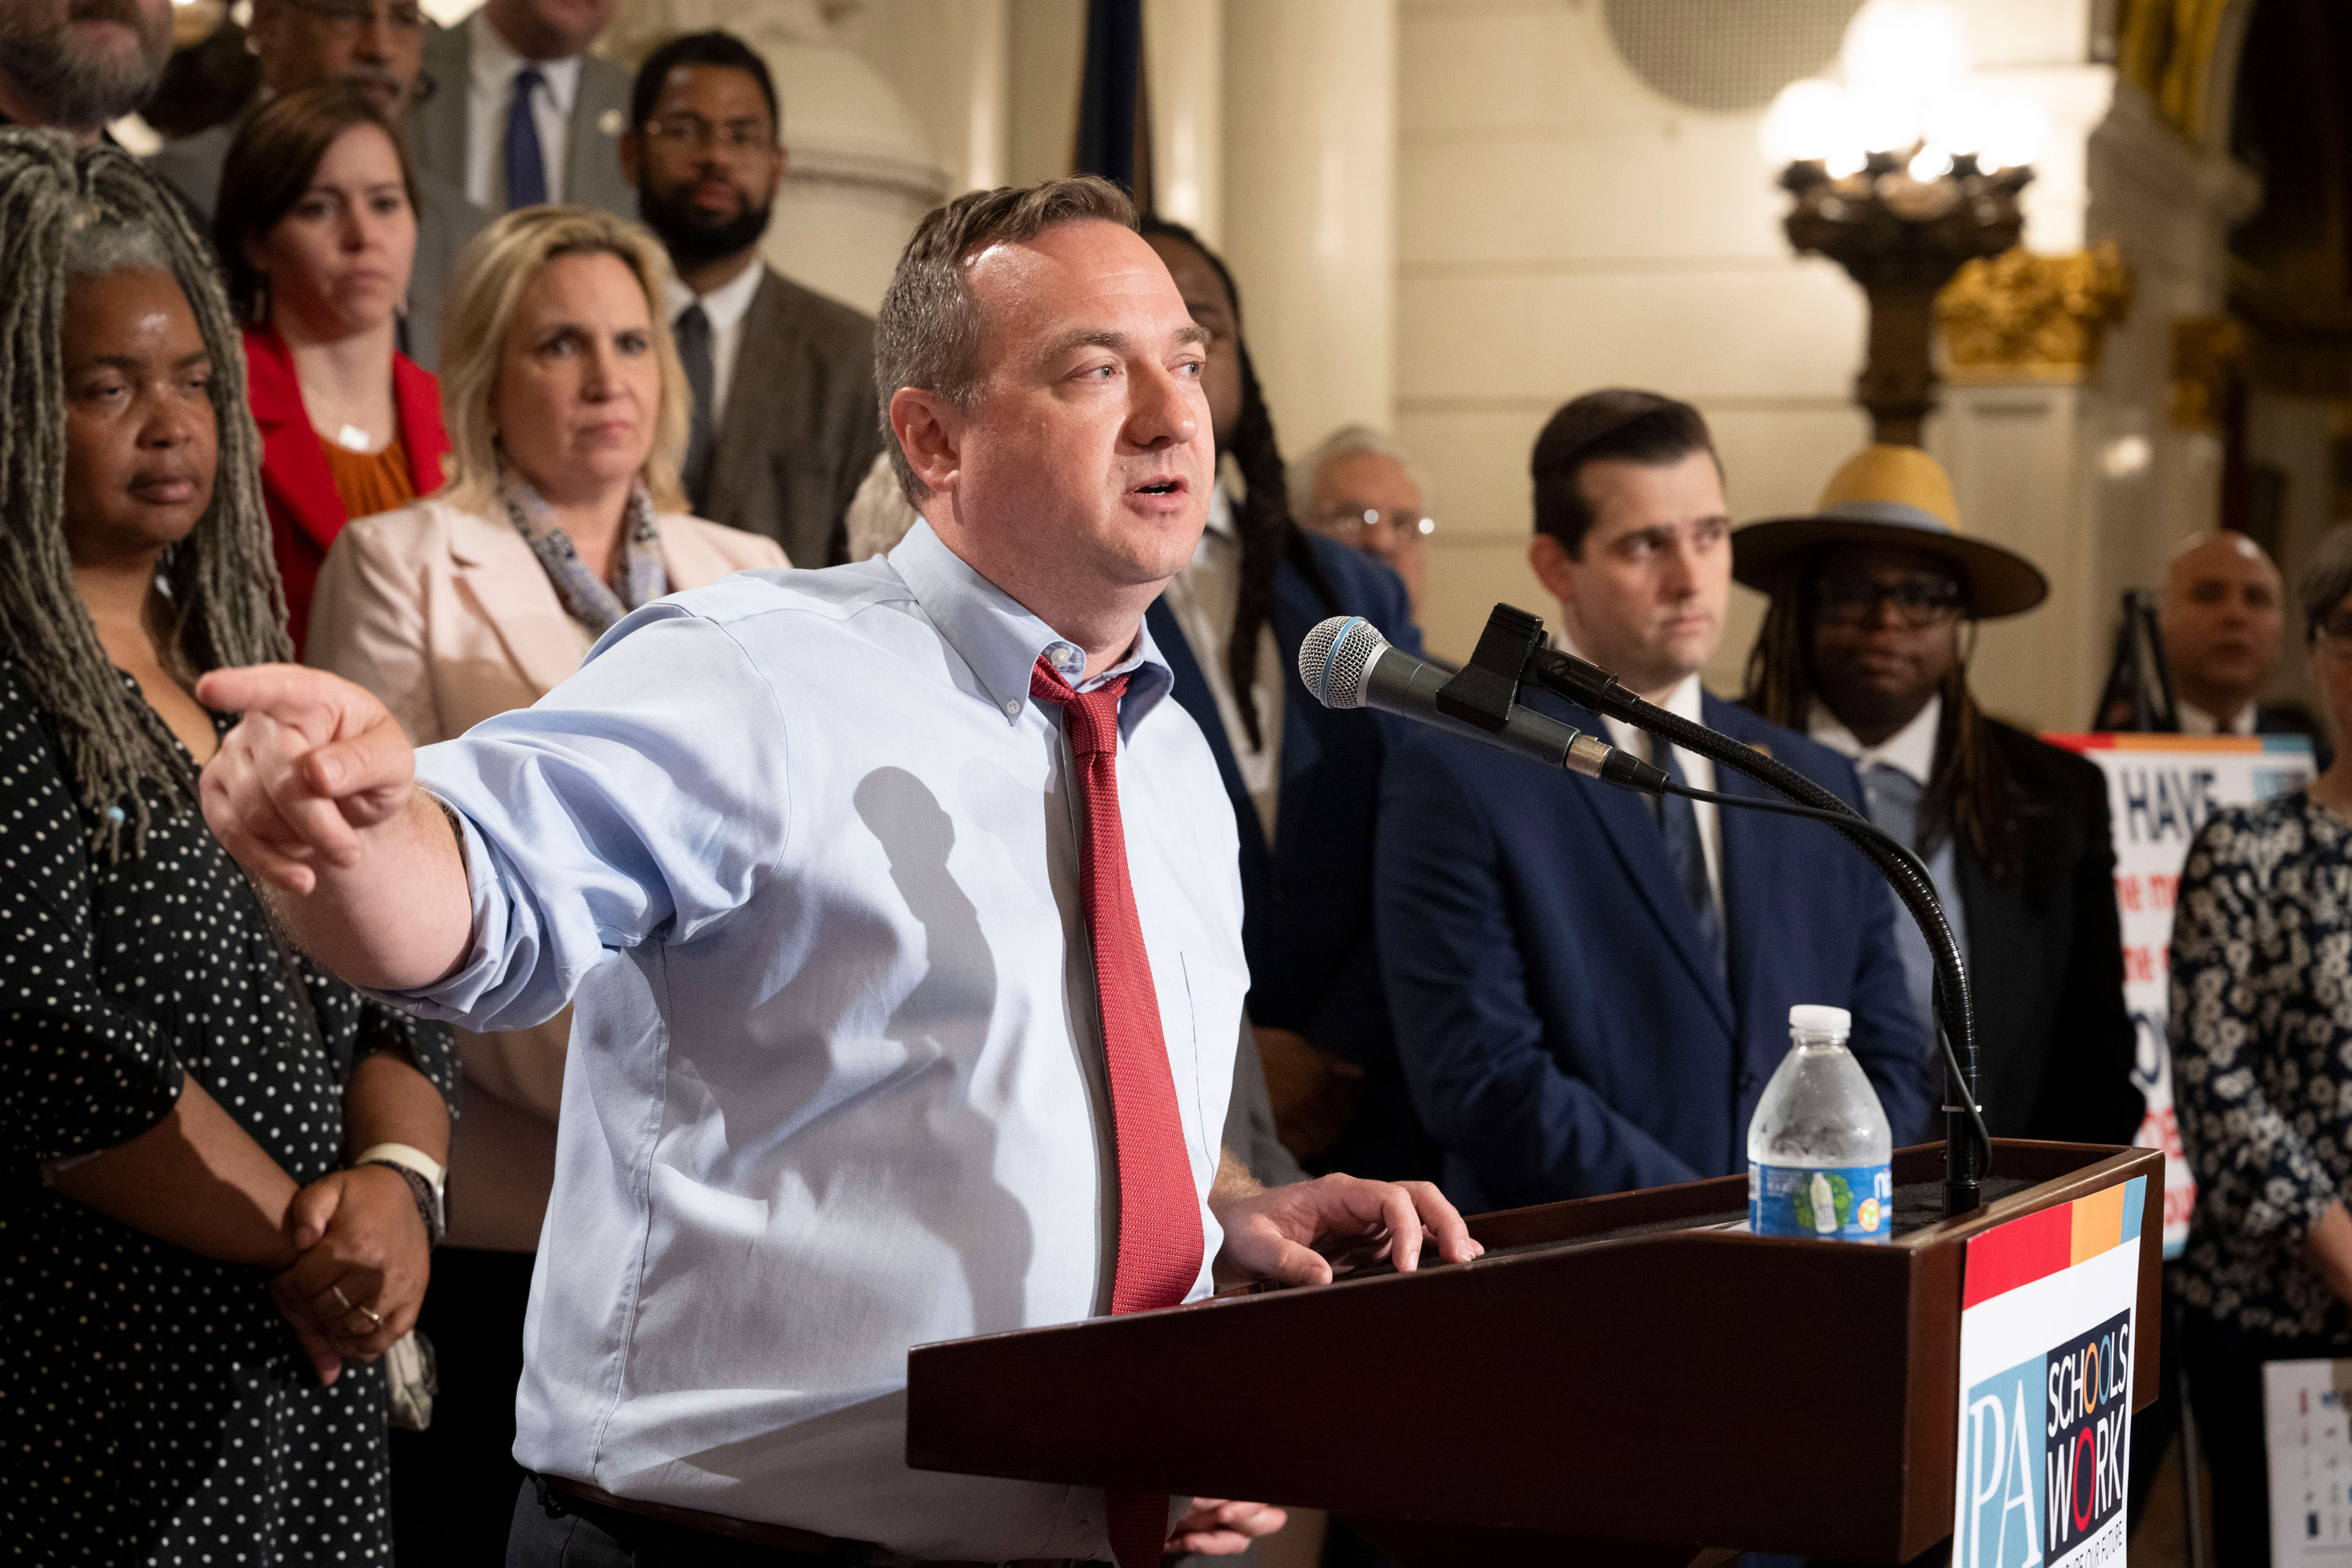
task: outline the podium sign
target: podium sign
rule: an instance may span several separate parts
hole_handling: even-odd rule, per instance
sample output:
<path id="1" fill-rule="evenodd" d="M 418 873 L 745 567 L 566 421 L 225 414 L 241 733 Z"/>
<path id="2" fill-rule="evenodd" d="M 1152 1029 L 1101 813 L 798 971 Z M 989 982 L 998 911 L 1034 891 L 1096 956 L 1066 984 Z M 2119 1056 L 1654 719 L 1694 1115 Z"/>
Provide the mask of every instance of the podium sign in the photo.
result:
<path id="1" fill-rule="evenodd" d="M 2141 1278 L 2141 1220 L 2147 1181 L 2137 1177 L 2087 1196 L 2051 1206 L 1967 1239 L 1963 1268 L 1958 1456 L 1952 1563 L 1958 1568 L 2087 1568 L 2123 1562 L 2137 1312 Z"/>
<path id="2" fill-rule="evenodd" d="M 2219 806 L 2253 804 L 2306 785 L 2315 773 L 2310 740 L 2306 736 L 2206 737 L 2126 733 L 2050 734 L 2042 739 L 2083 754 L 2106 774 L 2116 865 L 2116 880 L 2126 961 L 2125 994 L 2137 1037 L 2134 1076 L 2147 1110 L 2135 1143 L 2165 1153 L 2163 1252 L 2176 1258 L 2185 1246 L 2197 1189 L 2178 1131 L 2168 1037 L 2168 957 L 2174 896 L 2190 842 L 2207 816 Z"/>

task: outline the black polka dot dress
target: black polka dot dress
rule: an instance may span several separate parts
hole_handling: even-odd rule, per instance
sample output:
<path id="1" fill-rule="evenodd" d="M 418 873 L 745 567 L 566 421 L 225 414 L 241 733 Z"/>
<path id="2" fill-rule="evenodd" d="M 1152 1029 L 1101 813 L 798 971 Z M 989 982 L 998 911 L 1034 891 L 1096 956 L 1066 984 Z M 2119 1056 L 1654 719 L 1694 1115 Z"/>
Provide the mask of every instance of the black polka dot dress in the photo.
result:
<path id="1" fill-rule="evenodd" d="M 0 660 L 0 1122 L 8 1142 L 8 1191 L 0 1219 L 0 1549 L 14 1560 L 48 1563 L 320 1564 L 390 1562 L 384 1387 L 378 1367 L 348 1364 L 333 1386 L 321 1388 L 270 1300 L 262 1269 L 202 1258 L 65 1199 L 43 1183 L 43 1168 L 123 1143 L 163 1118 L 177 1100 L 183 1073 L 200 1082 L 299 1184 L 314 1182 L 341 1163 L 341 1091 L 355 1059 L 377 1050 L 399 1051 L 454 1098 L 456 1057 L 446 1029 L 416 1023 L 297 961 L 318 1025 L 304 1017 L 257 900 L 194 810 L 157 791 L 144 855 L 111 864 L 96 856 L 60 754 L 10 662 Z"/>

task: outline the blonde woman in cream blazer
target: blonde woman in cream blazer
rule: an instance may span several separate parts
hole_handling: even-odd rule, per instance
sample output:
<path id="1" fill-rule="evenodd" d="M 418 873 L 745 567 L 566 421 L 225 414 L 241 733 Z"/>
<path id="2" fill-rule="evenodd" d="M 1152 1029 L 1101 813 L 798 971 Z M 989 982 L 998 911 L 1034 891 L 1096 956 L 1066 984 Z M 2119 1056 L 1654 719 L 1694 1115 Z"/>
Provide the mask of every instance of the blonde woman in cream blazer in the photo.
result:
<path id="1" fill-rule="evenodd" d="M 418 746 L 457 736 L 494 715 L 531 704 L 573 674 L 604 626 L 653 598 L 701 586 L 737 570 L 789 564 L 775 542 L 687 515 L 677 479 L 691 398 L 660 308 L 668 264 L 652 236 L 607 214 L 545 205 L 507 214 L 468 247 L 445 312 L 442 386 L 454 457 L 449 484 L 425 501 L 347 523 L 326 555 L 312 600 L 306 659 L 374 692 Z M 403 1561 L 471 1562 L 503 1540 L 522 1476 L 509 1457 L 530 1276 L 551 1188 L 571 1011 L 528 1029 L 457 1036 L 464 1092 L 447 1163 L 447 1229 L 419 1322 L 438 1351 L 442 1387 L 431 1428 L 393 1447 L 395 1550 Z"/>

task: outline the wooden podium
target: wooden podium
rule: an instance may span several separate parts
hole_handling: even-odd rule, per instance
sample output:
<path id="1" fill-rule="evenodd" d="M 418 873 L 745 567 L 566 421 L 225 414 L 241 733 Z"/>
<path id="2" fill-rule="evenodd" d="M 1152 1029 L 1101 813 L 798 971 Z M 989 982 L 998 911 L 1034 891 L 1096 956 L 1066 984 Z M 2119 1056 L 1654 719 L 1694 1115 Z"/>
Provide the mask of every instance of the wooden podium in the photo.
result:
<path id="1" fill-rule="evenodd" d="M 2145 1175 L 2134 1389 L 2143 1407 L 2158 1386 L 2161 1155 L 2153 1151 L 1997 1140 L 1984 1208 L 1949 1223 L 1938 1216 L 1941 1145 L 1897 1152 L 1895 1237 L 1885 1247 L 1756 1237 L 1714 1227 L 1745 1220 L 1745 1176 L 1474 1216 L 1470 1229 L 1488 1250 L 1479 1261 L 1400 1276 L 1383 1268 L 1313 1289 L 1243 1289 L 1178 1309 L 918 1347 L 910 1353 L 908 1459 L 915 1468 L 1282 1502 L 1338 1511 L 1402 1563 L 1564 1563 L 1690 1568 L 1745 1549 L 1890 1563 L 1907 1562 L 1948 1535 L 1953 1525 L 1963 1243 L 2000 1223 Z"/>

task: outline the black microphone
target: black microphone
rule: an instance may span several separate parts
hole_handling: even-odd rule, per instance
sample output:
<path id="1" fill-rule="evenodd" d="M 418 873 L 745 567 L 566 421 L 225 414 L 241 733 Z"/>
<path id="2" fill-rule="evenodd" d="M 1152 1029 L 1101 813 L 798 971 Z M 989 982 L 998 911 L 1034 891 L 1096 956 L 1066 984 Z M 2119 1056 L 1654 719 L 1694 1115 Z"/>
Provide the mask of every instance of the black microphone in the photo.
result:
<path id="1" fill-rule="evenodd" d="M 1490 731 L 1452 716 L 1439 707 L 1438 695 L 1454 675 L 1394 647 L 1361 616 L 1333 616 L 1317 625 L 1304 640 L 1299 656 L 1299 673 L 1309 692 L 1327 707 L 1345 710 L 1370 707 L 1500 747 L 1543 763 L 1654 795 L 1664 791 L 1669 780 L 1663 769 L 1531 709 L 1514 703 L 1498 729 Z"/>

